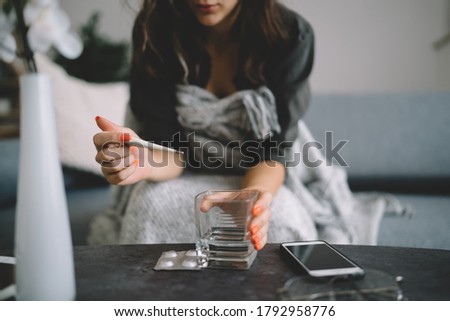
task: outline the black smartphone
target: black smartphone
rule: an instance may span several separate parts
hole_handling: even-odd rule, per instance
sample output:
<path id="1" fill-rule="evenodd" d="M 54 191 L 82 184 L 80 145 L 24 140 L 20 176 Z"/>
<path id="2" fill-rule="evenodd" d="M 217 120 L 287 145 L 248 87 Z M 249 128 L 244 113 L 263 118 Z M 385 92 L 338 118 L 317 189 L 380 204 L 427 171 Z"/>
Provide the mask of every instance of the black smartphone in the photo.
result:
<path id="1" fill-rule="evenodd" d="M 360 277 L 364 275 L 364 270 L 358 265 L 325 241 L 319 240 L 315 241 L 287 242 L 280 245 L 282 250 L 304 269 L 310 275 L 314 277 L 326 277 L 342 275 L 343 276 L 351 276 Z"/>

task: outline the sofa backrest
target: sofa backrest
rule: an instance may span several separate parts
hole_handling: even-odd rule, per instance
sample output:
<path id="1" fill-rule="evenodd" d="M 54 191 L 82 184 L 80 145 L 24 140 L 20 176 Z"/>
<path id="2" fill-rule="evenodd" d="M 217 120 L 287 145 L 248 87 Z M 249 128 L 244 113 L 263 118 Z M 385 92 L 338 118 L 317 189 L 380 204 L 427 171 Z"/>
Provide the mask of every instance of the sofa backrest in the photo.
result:
<path id="1" fill-rule="evenodd" d="M 347 144 L 342 148 L 340 154 L 348 165 L 347 171 L 350 179 L 355 178 L 386 178 L 390 177 L 416 179 L 450 179 L 450 92 L 439 93 L 340 95 L 335 94 L 323 95 L 313 95 L 310 108 L 304 118 L 312 133 L 319 142 L 324 143 L 326 131 L 333 131 L 333 146 L 340 140 L 348 140 Z"/>

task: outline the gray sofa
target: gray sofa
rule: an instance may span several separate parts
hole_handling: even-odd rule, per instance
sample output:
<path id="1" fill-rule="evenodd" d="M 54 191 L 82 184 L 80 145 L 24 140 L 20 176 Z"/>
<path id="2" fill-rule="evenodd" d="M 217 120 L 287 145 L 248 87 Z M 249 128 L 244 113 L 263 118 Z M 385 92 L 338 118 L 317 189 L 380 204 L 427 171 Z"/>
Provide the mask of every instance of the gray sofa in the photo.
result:
<path id="1" fill-rule="evenodd" d="M 333 145 L 342 140 L 348 141 L 339 153 L 348 165 L 347 169 L 351 188 L 355 191 L 382 191 L 394 193 L 403 202 L 410 205 L 414 210 L 412 217 L 384 217 L 380 227 L 378 244 L 382 245 L 450 249 L 450 126 L 450 93 L 425 93 L 420 94 L 320 95 L 313 96 L 311 107 L 305 117 L 306 122 L 316 139 L 325 146 L 325 132 L 333 132 Z M 89 222 L 94 215 L 109 205 L 112 201 L 108 186 L 103 179 L 89 174 L 65 168 L 64 173 L 74 245 L 85 245 Z M 0 249 L 13 248 L 14 218 L 14 203 L 17 177 L 18 139 L 0 140 L 1 159 L 0 178 Z"/>
<path id="2" fill-rule="evenodd" d="M 340 140 L 349 140 L 341 151 L 341 155 L 348 165 L 347 171 L 351 188 L 356 191 L 385 191 L 393 193 L 403 202 L 411 206 L 414 212 L 413 217 L 385 217 L 381 222 L 378 243 L 382 245 L 450 249 L 450 93 L 401 94 L 333 95 L 318 95 L 313 98 L 311 107 L 305 119 L 316 139 L 323 142 L 326 131 L 333 132 L 334 145 Z"/>

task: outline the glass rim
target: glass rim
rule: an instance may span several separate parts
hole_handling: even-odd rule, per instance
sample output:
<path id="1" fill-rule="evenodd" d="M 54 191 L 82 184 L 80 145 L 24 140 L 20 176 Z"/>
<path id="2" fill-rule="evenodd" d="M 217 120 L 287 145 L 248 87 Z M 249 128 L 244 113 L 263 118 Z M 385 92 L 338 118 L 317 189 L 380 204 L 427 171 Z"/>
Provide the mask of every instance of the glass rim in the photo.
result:
<path id="1" fill-rule="evenodd" d="M 226 197 L 214 199 L 214 202 L 248 202 L 255 201 L 260 192 L 257 190 L 250 189 L 248 190 L 241 190 L 235 189 L 237 190 L 207 190 L 199 193 L 195 196 L 195 200 L 197 200 L 201 198 L 202 197 L 212 195 L 216 193 L 240 193 L 242 194 L 247 193 L 252 196 L 247 197 L 249 198 L 239 199 L 230 199 L 224 198 Z"/>

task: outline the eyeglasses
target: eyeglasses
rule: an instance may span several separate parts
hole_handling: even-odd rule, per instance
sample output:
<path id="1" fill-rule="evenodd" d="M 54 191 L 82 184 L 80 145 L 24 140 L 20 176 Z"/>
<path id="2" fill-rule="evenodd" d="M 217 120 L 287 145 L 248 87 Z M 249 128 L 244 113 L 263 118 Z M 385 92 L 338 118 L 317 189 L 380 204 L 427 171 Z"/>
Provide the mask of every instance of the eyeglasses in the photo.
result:
<path id="1" fill-rule="evenodd" d="M 280 300 L 337 301 L 367 300 L 372 301 L 406 300 L 402 288 L 403 276 L 397 276 L 395 277 L 383 271 L 371 269 L 366 269 L 364 278 L 358 279 L 349 277 L 340 276 L 329 278 L 316 278 L 308 276 L 300 276 L 289 279 L 282 288 L 278 289 L 277 293 Z"/>

